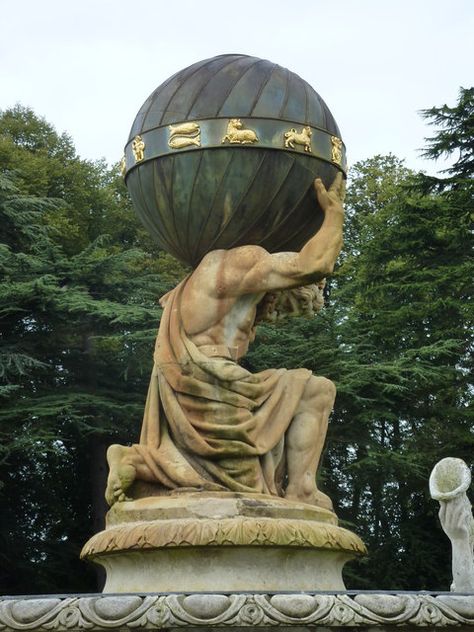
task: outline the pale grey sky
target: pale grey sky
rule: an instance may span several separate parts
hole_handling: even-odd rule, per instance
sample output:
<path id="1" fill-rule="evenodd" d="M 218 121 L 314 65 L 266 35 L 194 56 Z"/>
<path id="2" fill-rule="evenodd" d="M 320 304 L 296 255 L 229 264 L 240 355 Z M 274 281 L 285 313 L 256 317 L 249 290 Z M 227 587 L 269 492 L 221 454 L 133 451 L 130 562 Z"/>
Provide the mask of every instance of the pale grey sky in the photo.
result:
<path id="1" fill-rule="evenodd" d="M 421 109 L 445 103 L 455 104 L 459 88 L 473 85 L 474 37 L 474 0 L 242 0 L 231 2 L 211 0 L 137 0 L 133 2 L 121 0 L 0 0 L 3 29 L 0 41 L 0 110 L 19 102 L 31 107 L 61 131 L 70 133 L 81 157 L 92 159 L 104 158 L 110 163 L 119 160 L 134 117 L 146 97 L 170 75 L 196 61 L 224 53 L 245 53 L 269 59 L 299 74 L 317 90 L 333 112 L 347 146 L 350 163 L 388 151 L 406 160 L 408 166 L 433 172 L 436 166 L 420 159 L 417 151 L 430 131 L 417 112 Z"/>

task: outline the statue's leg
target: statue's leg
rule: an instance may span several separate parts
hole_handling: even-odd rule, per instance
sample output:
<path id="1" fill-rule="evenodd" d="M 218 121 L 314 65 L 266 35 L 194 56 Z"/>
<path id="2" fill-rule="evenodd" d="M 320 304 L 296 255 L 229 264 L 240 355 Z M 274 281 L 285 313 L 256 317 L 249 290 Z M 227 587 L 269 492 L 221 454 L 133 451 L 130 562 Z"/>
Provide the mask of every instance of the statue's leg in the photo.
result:
<path id="1" fill-rule="evenodd" d="M 299 405 L 285 436 L 288 482 L 285 498 L 321 506 L 332 510 L 332 503 L 328 496 L 319 491 L 316 485 L 316 474 L 326 435 L 329 416 L 332 410 L 336 394 L 336 389 L 333 383 L 327 378 L 313 376 L 308 382 Z"/>
<path id="2" fill-rule="evenodd" d="M 282 496 L 282 481 L 284 473 L 284 438 L 283 435 L 275 447 L 265 454 L 261 460 L 262 472 L 270 493 L 277 496 Z"/>

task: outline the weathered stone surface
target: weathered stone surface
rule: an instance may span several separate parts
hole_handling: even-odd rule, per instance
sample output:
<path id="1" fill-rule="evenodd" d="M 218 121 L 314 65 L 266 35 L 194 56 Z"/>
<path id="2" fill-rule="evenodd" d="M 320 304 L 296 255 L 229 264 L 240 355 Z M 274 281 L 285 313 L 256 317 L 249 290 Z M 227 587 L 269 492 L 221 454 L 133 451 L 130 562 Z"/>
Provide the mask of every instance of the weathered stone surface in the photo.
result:
<path id="1" fill-rule="evenodd" d="M 256 519 L 265 518 L 277 518 L 281 520 L 295 519 L 300 520 L 314 520 L 322 523 L 337 525 L 337 517 L 333 512 L 323 508 L 270 496 L 265 494 L 249 494 L 226 492 L 190 492 L 173 496 L 160 496 L 141 498 L 131 502 L 116 503 L 107 514 L 107 527 L 110 528 L 127 523 L 135 523 L 156 520 L 190 520 L 213 519 L 220 520 L 240 517 Z"/>
<path id="2" fill-rule="evenodd" d="M 338 551 L 278 546 L 239 547 L 230 545 L 221 547 L 175 547 L 171 549 L 159 549 L 148 551 L 132 551 L 95 558 L 107 570 L 107 579 L 103 593 L 152 592 L 174 592 L 179 585 L 183 591 L 209 592 L 216 586 L 225 591 L 284 591 L 293 586 L 299 591 L 322 590 L 345 590 L 342 578 L 342 566 L 351 557 L 346 553 Z"/>
<path id="3" fill-rule="evenodd" d="M 311 236 L 298 252 L 270 253 L 257 246 L 211 250 L 198 264 L 191 274 L 160 300 L 163 310 L 155 346 L 154 361 L 139 444 L 129 446 L 111 445 L 106 453 L 110 469 L 106 493 L 109 505 L 152 496 L 163 496 L 200 490 L 204 492 L 225 491 L 281 497 L 332 510 L 332 502 L 316 485 L 316 475 L 336 392 L 333 382 L 304 369 L 269 369 L 252 374 L 239 363 L 255 338 L 256 327 L 262 316 L 312 314 L 323 305 L 321 292 L 325 277 L 331 273 L 342 245 L 344 181 L 339 172 L 328 191 L 320 180 L 315 180 L 313 193 L 324 211 L 324 220 L 319 231 Z"/>
<path id="4" fill-rule="evenodd" d="M 224 595 L 208 594 L 195 594 L 184 597 L 183 606 L 190 615 L 200 618 L 211 619 L 217 617 L 227 610 L 231 603 L 230 598 Z"/>
<path id="5" fill-rule="evenodd" d="M 102 599 L 97 601 L 95 607 L 97 614 L 105 620 L 116 620 L 127 616 L 138 608 L 141 604 L 141 598 L 137 596 L 131 596 L 129 597 L 105 597 Z"/>
<path id="6" fill-rule="evenodd" d="M 236 515 L 232 517 L 191 519 L 154 519 L 114 524 L 92 537 L 85 546 L 81 556 L 90 558 L 101 554 L 112 553 L 124 550 L 150 550 L 160 548 L 173 548 L 181 546 L 281 546 L 306 547 L 350 552 L 354 554 L 365 554 L 365 547 L 358 536 L 351 532 L 338 526 L 332 521 L 320 521 L 316 519 L 296 519 L 286 518 L 283 514 L 280 518 L 263 516 L 256 518 Z"/>
<path id="7" fill-rule="evenodd" d="M 309 616 L 314 611 L 316 603 L 314 597 L 310 595 L 274 595 L 270 600 L 271 605 L 273 606 L 284 615 L 296 618 L 303 618 Z"/>
<path id="8" fill-rule="evenodd" d="M 444 531 L 451 541 L 452 553 L 452 569 L 453 581 L 451 587 L 452 591 L 467 592 L 474 591 L 474 519 L 470 502 L 466 493 L 471 483 L 471 473 L 465 462 L 458 458 L 447 457 L 438 462 L 432 470 L 429 481 L 431 497 L 440 502 L 439 518 Z"/>
<path id="9" fill-rule="evenodd" d="M 0 598 L 0 629 L 5 632 L 25 630 L 46 631 L 103 630 L 107 629 L 116 631 L 166 629 L 180 627 L 210 629 L 215 627 L 242 628 L 256 628 L 279 627 L 287 630 L 318 626 L 322 627 L 409 628 L 421 627 L 426 628 L 451 627 L 474 628 L 474 595 L 391 594 L 362 593 L 352 596 L 345 594 L 218 594 L 128 595 L 109 597 L 102 596 L 29 599 Z"/>
<path id="10" fill-rule="evenodd" d="M 102 565 L 107 570 L 106 593 L 197 591 L 211 593 L 217 589 L 231 592 L 244 590 L 263 591 L 282 591 L 343 590 L 342 569 L 345 562 L 365 552 L 365 546 L 355 534 L 338 526 L 336 514 L 326 509 L 270 496 L 229 493 L 199 493 L 169 497 L 144 498 L 133 502 L 116 503 L 107 516 L 107 529 L 92 537 L 85 546 L 81 555 Z"/>

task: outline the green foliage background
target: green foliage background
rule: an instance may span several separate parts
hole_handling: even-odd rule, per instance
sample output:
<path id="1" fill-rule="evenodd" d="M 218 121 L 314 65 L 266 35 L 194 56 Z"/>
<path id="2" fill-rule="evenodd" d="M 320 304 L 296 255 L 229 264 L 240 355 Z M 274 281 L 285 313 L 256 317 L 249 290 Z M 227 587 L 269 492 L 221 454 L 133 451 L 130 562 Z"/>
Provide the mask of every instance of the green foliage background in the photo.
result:
<path id="1" fill-rule="evenodd" d="M 136 220 L 117 168 L 78 158 L 71 139 L 26 108 L 18 106 L 0 114 L 0 516 L 0 592 L 5 594 L 94 591 L 100 579 L 92 568 L 78 560 L 79 550 L 91 534 L 101 529 L 106 508 L 103 497 L 106 476 L 105 449 L 112 442 L 127 443 L 137 440 L 151 363 L 153 342 L 161 313 L 157 300 L 187 272 L 180 264 L 154 246 Z M 342 523 L 358 532 L 368 545 L 370 557 L 346 569 L 348 588 L 395 589 L 448 589 L 450 581 L 449 543 L 437 524 L 436 505 L 429 497 L 427 482 L 431 468 L 443 456 L 456 456 L 472 462 L 473 446 L 470 374 L 472 342 L 472 260 L 469 256 L 473 208 L 474 90 L 463 88 L 455 107 L 432 108 L 423 114 L 437 128 L 425 151 L 432 159 L 447 154 L 454 162 L 441 179 L 409 172 L 395 156 L 378 156 L 353 166 L 346 204 L 345 246 L 337 270 L 327 285 L 325 310 L 314 320 L 297 319 L 274 327 L 262 327 L 245 365 L 253 371 L 275 366 L 306 367 L 337 382 L 338 392 L 319 481 L 333 499 Z"/>

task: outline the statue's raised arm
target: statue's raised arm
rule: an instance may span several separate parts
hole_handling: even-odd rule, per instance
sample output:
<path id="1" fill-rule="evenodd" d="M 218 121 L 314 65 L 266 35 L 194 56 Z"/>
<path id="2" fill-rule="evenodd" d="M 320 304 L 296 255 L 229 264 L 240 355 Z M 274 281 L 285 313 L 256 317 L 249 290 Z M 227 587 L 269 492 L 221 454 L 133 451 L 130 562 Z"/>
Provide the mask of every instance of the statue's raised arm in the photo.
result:
<path id="1" fill-rule="evenodd" d="M 328 191 L 320 179 L 315 180 L 314 185 L 319 205 L 324 213 L 324 220 L 320 229 L 303 247 L 299 252 L 285 252 L 271 254 L 261 247 L 255 246 L 245 246 L 228 250 L 213 251 L 206 256 L 194 275 L 194 282 L 200 284 L 201 288 L 206 287 L 208 292 L 218 297 L 225 297 L 298 287 L 317 282 L 331 274 L 342 246 L 342 230 L 344 217 L 343 204 L 345 185 L 342 173 L 338 174 Z M 219 281 L 215 282 L 214 275 L 209 276 L 209 270 L 220 267 Z"/>

